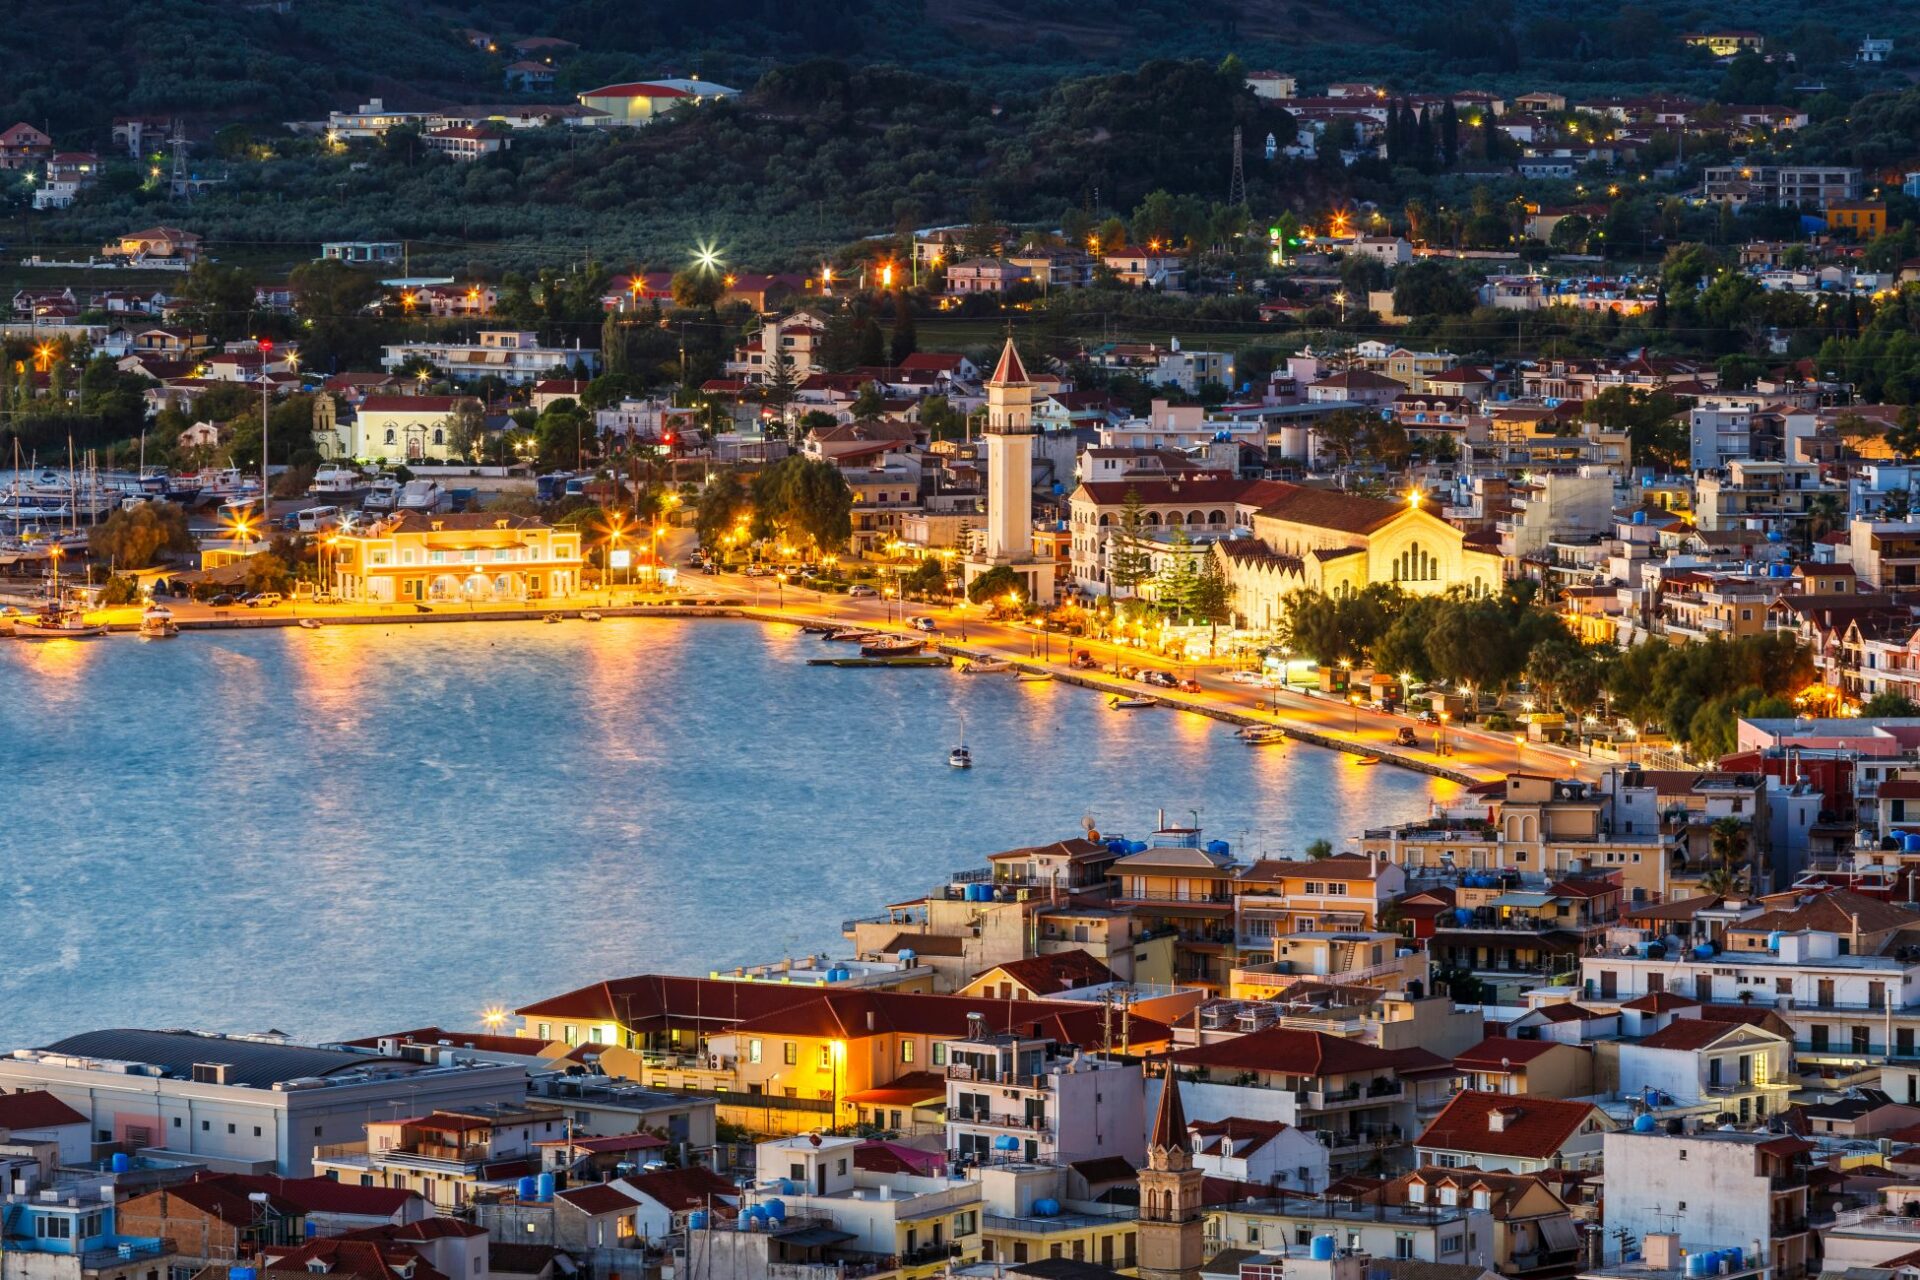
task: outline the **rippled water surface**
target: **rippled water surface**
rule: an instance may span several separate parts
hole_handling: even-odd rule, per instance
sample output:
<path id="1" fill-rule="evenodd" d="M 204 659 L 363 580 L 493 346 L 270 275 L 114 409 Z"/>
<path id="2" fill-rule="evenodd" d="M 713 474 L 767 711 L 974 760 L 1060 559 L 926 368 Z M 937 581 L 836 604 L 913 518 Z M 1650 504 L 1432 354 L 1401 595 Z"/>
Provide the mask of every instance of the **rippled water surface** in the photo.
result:
<path id="1" fill-rule="evenodd" d="M 1302 746 L 1247 749 L 1220 723 L 1165 711 L 1114 712 L 1084 689 L 944 672 L 807 669 L 805 659 L 847 650 L 782 627 L 718 621 L 613 620 L 557 626 L 467 624 L 188 634 L 172 641 L 0 642 L 0 1050 L 111 1024 L 284 1031 L 323 1038 L 429 1024 L 471 1028 L 483 1006 L 524 1002 L 611 975 L 658 970 L 688 972 L 841 947 L 839 921 L 921 893 L 990 851 L 1074 835 L 1087 814 L 1104 829 L 1145 835 L 1159 806 L 1247 853 L 1276 852 L 1422 814 L 1441 782 Z M 945 753 L 964 736 L 977 760 L 970 773 L 947 768 Z"/>

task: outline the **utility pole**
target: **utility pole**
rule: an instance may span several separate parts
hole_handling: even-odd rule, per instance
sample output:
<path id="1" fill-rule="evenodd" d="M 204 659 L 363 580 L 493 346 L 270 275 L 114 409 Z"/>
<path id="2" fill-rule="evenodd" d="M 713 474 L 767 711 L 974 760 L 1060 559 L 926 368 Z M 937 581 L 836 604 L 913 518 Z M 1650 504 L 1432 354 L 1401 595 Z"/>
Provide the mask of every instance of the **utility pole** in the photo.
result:
<path id="1" fill-rule="evenodd" d="M 1227 204 L 1231 207 L 1245 204 L 1247 200 L 1243 168 L 1242 126 L 1235 125 L 1232 132 L 1232 169 Z"/>

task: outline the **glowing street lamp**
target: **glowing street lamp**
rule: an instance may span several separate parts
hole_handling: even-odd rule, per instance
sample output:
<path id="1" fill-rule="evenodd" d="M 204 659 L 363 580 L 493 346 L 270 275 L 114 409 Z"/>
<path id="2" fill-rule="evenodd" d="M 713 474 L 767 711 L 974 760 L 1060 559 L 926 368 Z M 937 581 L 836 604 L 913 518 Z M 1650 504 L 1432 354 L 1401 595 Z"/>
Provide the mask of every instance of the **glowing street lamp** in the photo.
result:
<path id="1" fill-rule="evenodd" d="M 704 271 L 711 272 L 717 269 L 721 264 L 721 259 L 716 247 L 709 243 L 703 243 L 697 246 L 694 256 L 694 264 Z"/>
<path id="2" fill-rule="evenodd" d="M 507 1021 L 508 1016 L 504 1008 L 497 1006 L 491 1006 L 484 1010 L 481 1016 L 481 1021 L 490 1033 L 497 1032 Z"/>

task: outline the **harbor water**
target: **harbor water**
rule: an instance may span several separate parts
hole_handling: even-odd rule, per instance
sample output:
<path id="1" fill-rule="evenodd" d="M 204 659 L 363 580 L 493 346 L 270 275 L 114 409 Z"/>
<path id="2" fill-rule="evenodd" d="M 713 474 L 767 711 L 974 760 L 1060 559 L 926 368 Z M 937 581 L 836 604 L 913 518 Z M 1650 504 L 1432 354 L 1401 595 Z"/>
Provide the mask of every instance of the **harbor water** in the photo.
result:
<path id="1" fill-rule="evenodd" d="M 169 641 L 0 642 L 0 940 L 0 1051 L 106 1026 L 185 1027 L 337 1038 L 428 1025 L 474 1030 L 485 1006 L 511 1006 L 610 976 L 655 971 L 694 973 L 810 953 L 845 954 L 840 922 L 922 894 L 991 851 L 1076 836 L 1088 817 L 1104 832 L 1145 838 L 1160 809 L 1247 857 L 1298 851 L 1323 836 L 1340 846 L 1365 827 L 1418 818 L 1453 785 L 1299 744 L 1250 749 L 1223 723 L 1162 709 L 1118 712 L 1087 689 L 936 670 L 832 670 L 804 663 L 844 649 L 787 627 L 733 621 L 609 620 L 595 624 L 367 626 L 191 633 Z M 949 769 L 948 751 L 965 741 L 975 767 Z"/>

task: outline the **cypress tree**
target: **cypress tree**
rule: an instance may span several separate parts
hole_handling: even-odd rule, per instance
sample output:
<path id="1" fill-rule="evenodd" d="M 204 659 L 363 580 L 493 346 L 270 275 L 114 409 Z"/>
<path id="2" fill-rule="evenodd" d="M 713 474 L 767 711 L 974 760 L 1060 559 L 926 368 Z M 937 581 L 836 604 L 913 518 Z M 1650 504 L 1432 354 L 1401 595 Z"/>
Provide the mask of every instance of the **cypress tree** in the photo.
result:
<path id="1" fill-rule="evenodd" d="M 1414 148 L 1414 158 L 1416 166 L 1424 171 L 1432 167 L 1435 151 L 1435 143 L 1432 125 L 1427 110 L 1423 108 L 1417 113 Z"/>
<path id="2" fill-rule="evenodd" d="M 1459 121 L 1454 104 L 1449 100 L 1446 104 L 1442 115 L 1440 141 L 1444 167 L 1451 170 L 1457 163 L 1459 151 Z"/>

